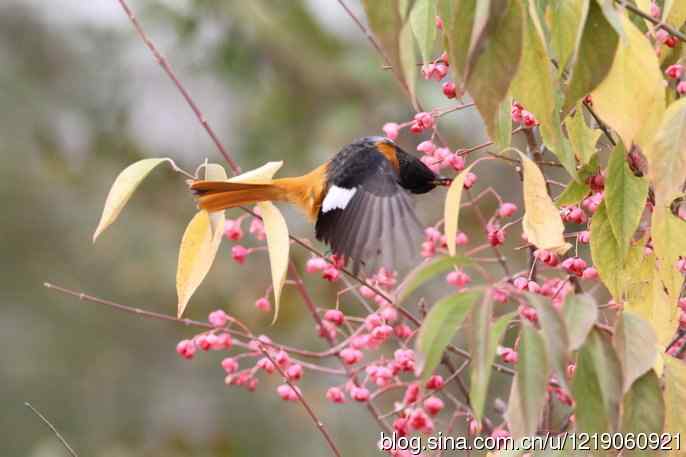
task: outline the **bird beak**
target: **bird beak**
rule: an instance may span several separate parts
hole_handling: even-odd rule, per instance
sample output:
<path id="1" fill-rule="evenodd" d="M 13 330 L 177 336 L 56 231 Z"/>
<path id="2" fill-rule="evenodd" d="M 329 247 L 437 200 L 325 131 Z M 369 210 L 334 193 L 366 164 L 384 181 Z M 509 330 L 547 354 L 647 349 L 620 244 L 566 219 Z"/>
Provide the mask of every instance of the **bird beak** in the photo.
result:
<path id="1" fill-rule="evenodd" d="M 448 186 L 453 182 L 452 178 L 449 178 L 440 176 L 435 180 L 434 179 L 433 184 L 437 186 Z"/>

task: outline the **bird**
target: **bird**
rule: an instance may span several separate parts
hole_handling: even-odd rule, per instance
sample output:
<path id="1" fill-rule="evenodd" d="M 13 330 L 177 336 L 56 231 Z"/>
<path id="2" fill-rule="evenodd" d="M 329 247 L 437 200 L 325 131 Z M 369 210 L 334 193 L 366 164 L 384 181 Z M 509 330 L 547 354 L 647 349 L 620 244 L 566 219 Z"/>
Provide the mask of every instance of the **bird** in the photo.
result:
<path id="1" fill-rule="evenodd" d="M 439 186 L 448 186 L 452 180 L 438 175 L 415 156 L 406 152 L 391 139 L 379 136 L 369 136 L 357 140 L 345 146 L 328 161 L 302 176 L 275 179 L 267 184 L 253 184 L 222 181 L 195 180 L 190 182 L 191 192 L 196 196 L 198 207 L 210 213 L 263 201 L 289 202 L 300 208 L 314 225 L 316 238 L 330 246 L 332 254 L 352 263 L 353 274 L 357 274 L 363 266 L 373 268 L 382 266 L 393 269 L 397 259 L 416 251 L 423 228 L 414 211 L 411 194 L 424 194 Z"/>

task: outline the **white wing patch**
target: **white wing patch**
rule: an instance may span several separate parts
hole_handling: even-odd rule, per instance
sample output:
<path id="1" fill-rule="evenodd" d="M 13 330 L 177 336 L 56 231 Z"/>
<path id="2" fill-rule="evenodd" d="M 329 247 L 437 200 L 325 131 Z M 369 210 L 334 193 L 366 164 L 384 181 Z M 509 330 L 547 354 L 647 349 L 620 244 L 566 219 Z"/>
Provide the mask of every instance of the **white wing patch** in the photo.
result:
<path id="1" fill-rule="evenodd" d="M 322 203 L 322 212 L 324 213 L 336 209 L 345 209 L 348 204 L 357 191 L 357 188 L 348 189 L 332 185 L 328 191 Z"/>

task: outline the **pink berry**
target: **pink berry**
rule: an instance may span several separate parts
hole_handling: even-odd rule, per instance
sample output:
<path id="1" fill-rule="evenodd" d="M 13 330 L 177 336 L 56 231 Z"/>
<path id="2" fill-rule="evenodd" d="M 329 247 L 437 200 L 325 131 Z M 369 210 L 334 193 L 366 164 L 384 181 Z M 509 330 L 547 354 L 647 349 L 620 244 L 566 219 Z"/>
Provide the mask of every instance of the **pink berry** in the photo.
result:
<path id="1" fill-rule="evenodd" d="M 226 325 L 230 318 L 223 310 L 216 310 L 211 312 L 208 317 L 208 321 L 212 326 L 216 328 L 220 328 L 226 326 Z"/>
<path id="2" fill-rule="evenodd" d="M 527 287 L 528 291 L 535 294 L 540 292 L 540 285 L 534 281 L 529 281 L 527 285 Z"/>
<path id="3" fill-rule="evenodd" d="M 399 124 L 392 122 L 390 122 L 383 125 L 382 129 L 387 137 L 391 140 L 394 140 L 398 138 L 400 128 Z"/>
<path id="4" fill-rule="evenodd" d="M 365 402 L 369 399 L 370 395 L 370 394 L 369 390 L 363 387 L 354 386 L 350 391 L 350 395 L 353 400 L 360 402 Z"/>
<path id="5" fill-rule="evenodd" d="M 588 244 L 590 241 L 590 232 L 587 230 L 583 231 L 578 234 L 578 239 L 580 243 L 584 244 Z"/>
<path id="6" fill-rule="evenodd" d="M 425 411 L 421 409 L 413 410 L 408 419 L 409 426 L 413 429 L 418 431 L 422 431 L 426 432 L 428 429 L 432 429 L 433 425 L 431 421 Z"/>
<path id="7" fill-rule="evenodd" d="M 398 312 L 396 308 L 392 306 L 385 306 L 379 311 L 380 315 L 384 320 L 387 323 L 391 323 L 395 322 L 398 318 Z"/>
<path id="8" fill-rule="evenodd" d="M 303 372 L 303 367 L 299 364 L 291 364 L 286 370 L 286 375 L 290 381 L 296 381 L 302 378 Z"/>
<path id="9" fill-rule="evenodd" d="M 274 364 L 269 358 L 265 357 L 263 357 L 258 360 L 256 364 L 256 367 L 263 370 L 264 371 L 269 374 L 272 374 L 275 370 L 276 369 Z"/>
<path id="10" fill-rule="evenodd" d="M 361 351 L 357 349 L 350 348 L 346 348 L 340 351 L 340 355 L 341 359 L 348 365 L 352 365 L 358 362 L 362 359 L 363 355 Z"/>
<path id="11" fill-rule="evenodd" d="M 312 257 L 307 261 L 306 266 L 306 271 L 309 273 L 313 273 L 321 271 L 327 268 L 329 264 L 326 260 L 320 257 Z"/>
<path id="12" fill-rule="evenodd" d="M 532 113 L 528 112 L 530 111 L 523 110 L 521 113 L 522 121 L 523 126 L 526 128 L 531 128 L 539 124 L 538 123 L 538 122 Z"/>
<path id="13" fill-rule="evenodd" d="M 263 222 L 257 218 L 253 218 L 250 225 L 249 232 L 258 240 L 266 240 L 266 234 Z M 260 209 L 257 206 L 256 209 Z"/>
<path id="14" fill-rule="evenodd" d="M 238 241 L 243 237 L 243 233 L 241 227 L 241 220 L 239 219 L 235 220 L 227 219 L 224 226 L 224 233 L 227 238 L 234 241 Z"/>
<path id="15" fill-rule="evenodd" d="M 533 306 L 519 305 L 518 311 L 521 317 L 530 321 L 534 323 L 538 322 L 538 315 L 536 310 Z"/>
<path id="16" fill-rule="evenodd" d="M 434 227 L 428 227 L 424 230 L 424 234 L 427 240 L 433 243 L 441 242 L 440 241 L 442 235 L 440 231 Z"/>
<path id="17" fill-rule="evenodd" d="M 518 359 L 518 355 L 517 352 L 510 348 L 504 347 L 498 347 L 497 353 L 501 359 L 504 363 L 513 364 L 517 363 Z"/>
<path id="18" fill-rule="evenodd" d="M 291 387 L 290 385 L 286 384 L 282 384 L 277 387 L 277 392 L 279 396 L 282 400 L 289 401 L 294 401 L 298 400 L 300 391 L 298 387 L 296 386 Z M 297 394 L 296 392 L 297 389 Z"/>
<path id="19" fill-rule="evenodd" d="M 236 372 L 238 370 L 239 366 L 239 365 L 235 358 L 229 357 L 227 357 L 222 360 L 221 365 L 227 374 L 231 374 Z"/>
<path id="20" fill-rule="evenodd" d="M 426 141 L 422 141 L 417 147 L 417 150 L 424 153 L 428 155 L 432 155 L 436 149 L 436 145 L 433 142 L 429 140 L 424 140 Z"/>
<path id="21" fill-rule="evenodd" d="M 466 189 L 470 188 L 474 185 L 477 180 L 477 175 L 471 172 L 468 172 L 465 176 L 463 183 L 463 187 Z"/>
<path id="22" fill-rule="evenodd" d="M 481 428 L 481 424 L 476 419 L 472 418 L 469 422 L 468 427 L 468 431 L 469 435 L 475 435 L 479 433 L 480 433 Z"/>
<path id="23" fill-rule="evenodd" d="M 510 217 L 515 214 L 518 208 L 515 204 L 509 202 L 505 202 L 499 207 L 498 212 L 499 216 L 504 218 L 506 217 Z"/>
<path id="24" fill-rule="evenodd" d="M 232 348 L 233 343 L 231 335 L 227 333 L 221 333 L 217 335 L 216 334 L 216 338 L 211 346 L 211 349 L 216 350 L 228 350 Z"/>
<path id="25" fill-rule="evenodd" d="M 660 19 L 662 12 L 661 14 L 661 9 L 653 0 L 650 4 L 650 15 L 655 19 Z"/>
<path id="26" fill-rule="evenodd" d="M 331 309 L 326 311 L 324 315 L 324 319 L 332 323 L 337 326 L 342 325 L 345 320 L 345 315 L 339 310 L 335 309 Z"/>
<path id="27" fill-rule="evenodd" d="M 518 277 L 513 280 L 514 287 L 518 289 L 519 290 L 527 290 L 529 282 L 527 278 L 523 277 Z"/>
<path id="28" fill-rule="evenodd" d="M 404 405 L 409 405 L 415 403 L 419 397 L 420 387 L 418 383 L 412 382 L 407 388 L 404 394 L 403 401 Z"/>
<path id="29" fill-rule="evenodd" d="M 336 387 L 332 387 L 327 390 L 326 394 L 326 398 L 333 403 L 337 403 L 339 404 L 344 402 L 345 400 L 344 393 L 341 388 Z"/>
<path id="30" fill-rule="evenodd" d="M 396 336 L 397 337 L 403 340 L 408 338 L 412 335 L 412 331 L 408 325 L 404 324 L 399 324 L 394 327 L 394 332 Z"/>
<path id="31" fill-rule="evenodd" d="M 415 354 L 413 350 L 407 349 L 399 349 L 394 352 L 394 360 L 397 366 L 401 371 L 405 371 L 410 372 L 414 370 L 415 366 Z"/>
<path id="32" fill-rule="evenodd" d="M 419 112 L 414 116 L 414 120 L 418 125 L 422 129 L 428 129 L 434 127 L 434 118 L 430 113 L 426 112 Z"/>
<path id="33" fill-rule="evenodd" d="M 504 289 L 498 288 L 495 288 L 491 289 L 491 296 L 496 303 L 504 304 L 508 301 L 509 297 L 508 291 Z"/>
<path id="34" fill-rule="evenodd" d="M 196 347 L 193 341 L 187 339 L 181 341 L 177 344 L 176 349 L 177 353 L 183 358 L 188 359 L 192 359 L 196 351 Z"/>
<path id="35" fill-rule="evenodd" d="M 465 273 L 461 270 L 456 270 L 450 272 L 446 277 L 446 281 L 450 284 L 461 289 L 471 282 L 471 277 Z"/>
<path id="36" fill-rule="evenodd" d="M 667 47 L 672 48 L 676 47 L 677 43 L 678 45 L 678 40 L 676 36 L 670 35 L 665 39 L 664 43 Z"/>
<path id="37" fill-rule="evenodd" d="M 250 250 L 240 245 L 236 245 L 232 247 L 232 256 L 233 260 L 242 265 L 245 261 L 246 257 L 250 254 Z"/>
<path id="38" fill-rule="evenodd" d="M 457 88 L 454 82 L 450 81 L 443 83 L 442 88 L 443 94 L 449 99 L 453 99 L 457 97 Z"/>
<path id="39" fill-rule="evenodd" d="M 461 246 L 467 245 L 469 242 L 468 236 L 463 232 L 459 232 L 456 236 L 456 245 Z"/>
<path id="40" fill-rule="evenodd" d="M 661 43 L 666 43 L 666 42 L 670 36 L 668 31 L 667 33 L 667 31 L 663 29 L 659 29 L 656 33 L 655 36 L 657 41 Z"/>
<path id="41" fill-rule="evenodd" d="M 521 105 L 518 106 L 514 104 L 513 105 L 511 109 L 511 117 L 513 122 L 518 123 L 522 123 L 522 110 Z"/>
<path id="42" fill-rule="evenodd" d="M 441 17 L 440 16 L 436 16 L 435 19 L 435 23 L 436 27 L 440 30 L 443 30 L 444 27 L 444 23 Z"/>
<path id="43" fill-rule="evenodd" d="M 432 397 L 427 398 L 423 403 L 424 408 L 429 415 L 434 416 L 438 414 L 445 406 L 443 401 L 439 398 L 435 396 L 430 396 Z"/>
<path id="44" fill-rule="evenodd" d="M 444 380 L 442 376 L 438 375 L 433 375 L 427 380 L 426 384 L 426 388 L 429 389 L 434 390 L 441 389 L 444 385 Z"/>
<path id="45" fill-rule="evenodd" d="M 680 96 L 686 94 L 686 81 L 681 81 L 677 84 L 676 89 Z"/>
<path id="46" fill-rule="evenodd" d="M 371 338 L 377 342 L 382 342 L 386 340 L 389 336 L 393 334 L 393 328 L 386 324 L 380 326 L 373 329 L 371 333 Z"/>
<path id="47" fill-rule="evenodd" d="M 201 335 L 197 335 L 194 339 L 195 345 L 201 349 L 201 350 L 206 351 L 210 349 L 211 347 L 211 343 L 208 339 L 208 335 L 206 334 L 199 334 Z"/>
<path id="48" fill-rule="evenodd" d="M 322 277 L 326 280 L 330 282 L 334 282 L 338 280 L 339 279 L 341 274 L 339 270 L 336 267 L 332 266 L 328 266 L 324 271 Z"/>
<path id="49" fill-rule="evenodd" d="M 670 66 L 665 70 L 665 74 L 671 79 L 680 79 L 684 73 L 684 69 L 683 65 L 679 64 L 674 64 Z"/>
<path id="50" fill-rule="evenodd" d="M 584 269 L 582 273 L 582 278 L 590 280 L 594 280 L 598 278 L 598 274 L 597 270 L 593 267 L 589 267 Z"/>
<path id="51" fill-rule="evenodd" d="M 505 233 L 502 229 L 498 229 L 496 230 L 489 230 L 487 234 L 487 238 L 491 246 L 496 246 L 501 245 L 504 241 L 505 237 Z"/>
<path id="52" fill-rule="evenodd" d="M 450 155 L 444 162 L 448 165 L 452 167 L 456 171 L 462 171 L 465 167 L 466 163 L 463 157 L 456 153 Z"/>
<path id="53" fill-rule="evenodd" d="M 271 304 L 269 300 L 265 297 L 260 297 L 255 303 L 255 307 L 259 310 L 265 312 L 269 312 L 271 309 Z"/>
<path id="54" fill-rule="evenodd" d="M 273 357 L 274 360 L 280 367 L 285 368 L 289 366 L 291 362 L 288 353 L 282 350 L 279 350 Z"/>

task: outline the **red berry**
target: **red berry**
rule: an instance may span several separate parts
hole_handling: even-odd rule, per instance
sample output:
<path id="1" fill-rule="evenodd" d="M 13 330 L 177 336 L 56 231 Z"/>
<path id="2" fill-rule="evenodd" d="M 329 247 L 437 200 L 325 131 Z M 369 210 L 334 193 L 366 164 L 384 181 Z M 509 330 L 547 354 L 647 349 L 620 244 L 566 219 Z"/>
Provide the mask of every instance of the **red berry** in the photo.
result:
<path id="1" fill-rule="evenodd" d="M 457 97 L 457 88 L 454 82 L 450 81 L 443 83 L 442 88 L 443 94 L 449 99 L 453 99 Z"/>

